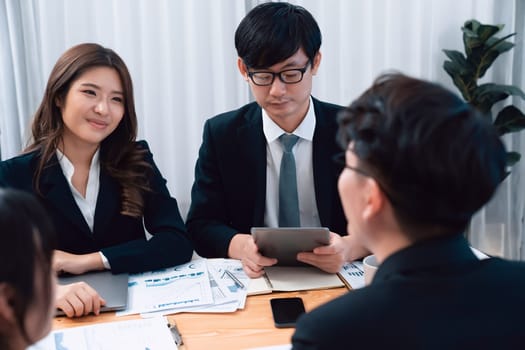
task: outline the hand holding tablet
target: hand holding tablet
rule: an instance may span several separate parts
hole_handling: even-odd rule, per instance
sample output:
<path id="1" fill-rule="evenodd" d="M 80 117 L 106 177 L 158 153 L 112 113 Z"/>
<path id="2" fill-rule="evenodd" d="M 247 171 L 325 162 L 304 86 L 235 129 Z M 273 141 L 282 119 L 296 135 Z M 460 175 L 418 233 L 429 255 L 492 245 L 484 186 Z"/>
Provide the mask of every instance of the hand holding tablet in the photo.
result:
<path id="1" fill-rule="evenodd" d="M 306 265 L 295 258 L 299 252 L 310 252 L 315 248 L 324 245 L 328 245 L 330 241 L 330 233 L 328 228 L 321 227 L 311 228 L 298 227 L 290 228 L 279 228 L 257 227 L 251 227 L 251 233 L 260 253 L 264 256 L 278 259 L 277 265 L 286 266 L 301 266 Z"/>

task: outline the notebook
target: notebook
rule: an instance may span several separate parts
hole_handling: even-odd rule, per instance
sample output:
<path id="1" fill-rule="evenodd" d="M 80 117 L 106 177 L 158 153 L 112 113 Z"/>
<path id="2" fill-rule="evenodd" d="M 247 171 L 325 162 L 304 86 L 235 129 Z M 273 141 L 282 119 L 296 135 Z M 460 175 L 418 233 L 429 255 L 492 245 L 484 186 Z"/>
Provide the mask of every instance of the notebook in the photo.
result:
<path id="1" fill-rule="evenodd" d="M 128 274 L 113 274 L 109 271 L 104 271 L 100 272 L 91 272 L 80 275 L 74 275 L 60 276 L 58 279 L 58 284 L 63 285 L 83 281 L 89 285 L 99 293 L 106 301 L 106 305 L 101 308 L 101 312 L 121 310 L 125 309 L 127 305 L 128 291 Z M 57 309 L 56 316 L 66 315 L 62 310 Z"/>
<path id="2" fill-rule="evenodd" d="M 269 267 L 265 267 L 265 274 L 258 278 L 249 280 L 247 295 L 254 295 L 270 293 L 274 291 L 297 291 L 336 288 L 345 286 L 337 274 L 329 274 L 315 267 L 281 266 L 273 266 Z"/>

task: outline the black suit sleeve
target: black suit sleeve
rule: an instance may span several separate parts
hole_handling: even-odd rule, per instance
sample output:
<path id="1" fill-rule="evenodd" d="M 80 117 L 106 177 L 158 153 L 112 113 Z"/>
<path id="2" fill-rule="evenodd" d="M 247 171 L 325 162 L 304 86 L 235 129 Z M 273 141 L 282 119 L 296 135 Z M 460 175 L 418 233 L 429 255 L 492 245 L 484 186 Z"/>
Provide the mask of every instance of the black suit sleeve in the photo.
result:
<path id="1" fill-rule="evenodd" d="M 32 178 L 33 174 L 28 167 L 20 167 L 18 163 L 11 160 L 8 160 L 0 162 L 0 187 L 10 187 L 31 192 L 33 192 L 32 187 Z M 22 171 L 18 168 L 23 168 L 23 171 Z"/>
<path id="2" fill-rule="evenodd" d="M 316 308 L 300 316 L 297 321 L 296 328 L 291 340 L 293 350 L 342 350 L 350 347 L 358 349 L 366 348 L 365 343 L 363 344 L 359 326 L 366 317 L 362 316 L 366 313 L 367 303 L 362 303 L 356 307 L 352 300 L 352 294 L 358 291 L 352 291 L 348 293 Z M 364 314 L 361 308 L 365 309 Z"/>
<path id="3" fill-rule="evenodd" d="M 195 180 L 192 190 L 192 198 L 191 205 L 186 224 L 198 254 L 204 257 L 227 257 L 229 244 L 232 238 L 238 231 L 235 229 L 225 224 L 229 221 L 227 215 L 225 187 L 222 178 L 221 169 L 219 165 L 220 160 L 217 154 L 215 139 L 214 141 L 209 120 L 204 125 L 203 139 L 195 169 Z"/>
<path id="4" fill-rule="evenodd" d="M 295 331 L 292 337 L 292 350 L 316 350 L 321 349 L 320 340 L 316 339 L 318 334 L 318 327 L 325 323 L 322 319 L 321 322 L 311 322 L 309 317 L 304 320 L 305 317 L 301 317 L 299 320 L 301 321 Z"/>
<path id="5" fill-rule="evenodd" d="M 176 199 L 171 196 L 166 186 L 166 182 L 153 160 L 153 156 L 145 142 L 139 142 L 147 151 L 145 160 L 152 166 L 152 174 L 150 180 L 151 193 L 145 194 L 143 219 L 146 229 L 152 236 L 150 240 L 141 239 L 133 240 L 102 249 L 102 253 L 107 257 L 114 273 L 147 271 L 181 264 L 190 260 L 193 252 L 193 247 L 187 235 L 185 227 L 179 211 Z"/>

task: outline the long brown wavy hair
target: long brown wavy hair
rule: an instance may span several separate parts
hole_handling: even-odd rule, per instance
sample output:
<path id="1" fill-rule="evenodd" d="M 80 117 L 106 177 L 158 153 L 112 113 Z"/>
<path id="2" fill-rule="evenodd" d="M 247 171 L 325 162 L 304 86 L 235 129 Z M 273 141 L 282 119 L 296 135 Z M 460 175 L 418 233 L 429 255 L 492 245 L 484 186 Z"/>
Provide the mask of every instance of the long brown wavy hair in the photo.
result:
<path id="1" fill-rule="evenodd" d="M 143 194 L 150 190 L 148 179 L 151 167 L 144 159 L 146 151 L 137 147 L 135 142 L 137 133 L 137 120 L 134 102 L 132 80 L 124 61 L 112 50 L 93 43 L 85 43 L 69 48 L 57 61 L 49 77 L 43 98 L 34 116 L 32 127 L 32 139 L 24 152 L 39 152 L 40 158 L 33 180 L 33 185 L 37 194 L 41 195 L 39 182 L 43 171 L 49 164 L 58 146 L 62 141 L 62 135 L 64 131 L 64 125 L 60 109 L 57 103 L 64 100 L 73 82 L 90 69 L 103 66 L 114 69 L 118 74 L 123 85 L 124 101 L 124 116 L 115 130 L 105 139 L 101 142 L 99 155 L 101 169 L 106 172 L 121 185 L 121 214 L 136 217 L 143 216 Z"/>

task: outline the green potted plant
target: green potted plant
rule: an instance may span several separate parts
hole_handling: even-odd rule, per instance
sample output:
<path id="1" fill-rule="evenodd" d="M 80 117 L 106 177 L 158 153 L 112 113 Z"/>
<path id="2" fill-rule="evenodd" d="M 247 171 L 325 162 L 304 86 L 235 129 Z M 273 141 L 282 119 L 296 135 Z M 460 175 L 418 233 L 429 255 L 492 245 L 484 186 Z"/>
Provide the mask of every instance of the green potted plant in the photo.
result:
<path id="1" fill-rule="evenodd" d="M 449 59 L 444 62 L 443 67 L 461 93 L 464 99 L 479 110 L 492 121 L 500 135 L 519 131 L 525 128 L 525 116 L 515 105 L 509 105 L 500 110 L 494 119 L 492 114 L 493 104 L 503 100 L 512 95 L 525 99 L 525 93 L 518 87 L 511 85 L 502 85 L 494 83 L 484 83 L 478 86 L 478 80 L 483 77 L 499 55 L 512 49 L 515 44 L 506 40 L 517 34 L 512 33 L 500 38 L 494 36 L 503 29 L 503 25 L 486 25 L 474 20 L 468 20 L 462 28 L 465 54 L 455 50 L 443 50 Z M 507 165 L 511 166 L 520 160 L 521 155 L 517 152 L 511 150 L 507 155 Z"/>

